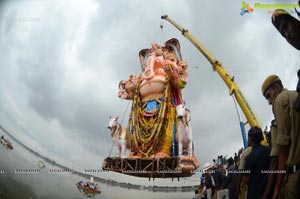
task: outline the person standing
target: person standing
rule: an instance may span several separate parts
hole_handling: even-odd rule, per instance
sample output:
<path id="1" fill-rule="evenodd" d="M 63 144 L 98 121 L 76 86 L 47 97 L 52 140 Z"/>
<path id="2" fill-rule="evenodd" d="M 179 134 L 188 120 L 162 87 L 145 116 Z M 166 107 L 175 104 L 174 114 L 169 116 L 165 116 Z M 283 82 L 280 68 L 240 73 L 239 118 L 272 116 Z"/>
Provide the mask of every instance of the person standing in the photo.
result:
<path id="1" fill-rule="evenodd" d="M 262 91 L 263 95 L 267 100 L 269 105 L 272 105 L 272 109 L 275 117 L 277 129 L 277 135 L 276 140 L 274 140 L 278 147 L 278 163 L 277 165 L 278 171 L 275 188 L 273 195 L 273 199 L 276 199 L 282 197 L 286 199 L 293 199 L 300 198 L 300 115 L 298 111 L 294 107 L 296 99 L 299 94 L 295 91 L 290 91 L 284 88 L 282 83 L 280 79 L 277 75 L 269 75 L 265 80 L 262 85 Z"/>
<path id="2" fill-rule="evenodd" d="M 226 176 L 225 175 L 219 168 L 215 169 L 211 163 L 205 163 L 203 167 L 203 173 L 205 177 L 205 185 L 207 189 L 207 193 L 209 196 L 209 192 L 208 189 L 212 190 L 211 191 L 211 193 L 212 199 L 216 199 L 217 197 L 217 191 L 221 190 L 224 181 Z"/>
<path id="3" fill-rule="evenodd" d="M 263 196 L 264 190 L 267 183 L 268 177 L 267 171 L 269 167 L 270 160 L 271 160 L 269 155 L 270 153 L 270 147 L 261 145 L 260 143 L 263 139 L 263 134 L 262 129 L 256 126 L 251 128 L 248 132 L 248 136 L 251 140 L 252 146 L 252 150 L 248 156 L 247 157 L 245 163 L 245 170 L 250 172 L 248 172 L 243 174 L 243 181 L 248 185 L 247 198 L 248 199 L 258 199 Z"/>
<path id="4" fill-rule="evenodd" d="M 216 169 L 218 166 L 215 159 L 213 159 L 213 167 Z"/>
<path id="5" fill-rule="evenodd" d="M 277 174 L 278 168 L 277 169 L 278 163 L 278 146 L 275 142 L 275 141 L 277 137 L 277 127 L 275 119 L 274 118 L 271 122 L 271 126 L 270 133 L 271 138 L 270 140 L 271 150 L 270 154 L 271 160 L 269 167 L 269 169 L 270 171 L 274 171 L 276 172 L 271 172 L 268 175 L 268 181 L 262 198 L 260 199 L 267 199 L 272 198 L 276 181 Z"/>
<path id="6" fill-rule="evenodd" d="M 237 170 L 236 166 L 232 157 L 231 156 L 228 160 L 228 167 L 227 169 L 228 173 L 223 183 L 223 185 L 222 189 L 227 188 L 229 193 L 229 198 L 232 199 L 237 199 L 236 193 L 237 179 Z"/>
<path id="7" fill-rule="evenodd" d="M 238 155 L 236 154 L 238 153 L 234 153 L 234 164 L 237 166 L 239 159 Z"/>
<path id="8" fill-rule="evenodd" d="M 251 152 L 252 150 L 252 144 L 251 137 L 248 137 L 247 143 L 248 145 L 248 147 L 241 152 L 240 157 L 238 169 L 242 173 L 238 173 L 237 177 L 237 181 L 236 190 L 235 196 L 240 199 L 246 199 L 247 195 L 247 186 L 243 180 L 242 170 L 243 171 L 245 171 L 245 163 L 246 159 Z"/>

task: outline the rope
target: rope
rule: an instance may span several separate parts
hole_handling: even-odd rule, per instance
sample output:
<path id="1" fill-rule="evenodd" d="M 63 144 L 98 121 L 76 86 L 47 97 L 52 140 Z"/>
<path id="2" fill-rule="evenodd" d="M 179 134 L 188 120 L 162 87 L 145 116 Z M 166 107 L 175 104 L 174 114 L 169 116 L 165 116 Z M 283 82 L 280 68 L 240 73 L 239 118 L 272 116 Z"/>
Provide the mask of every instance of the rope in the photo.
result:
<path id="1" fill-rule="evenodd" d="M 111 157 L 111 152 L 112 154 L 113 147 L 115 143 L 113 141 L 110 152 L 108 156 L 109 157 Z"/>
<path id="2" fill-rule="evenodd" d="M 123 124 L 123 121 L 125 117 L 125 115 L 128 110 L 129 105 L 131 101 L 128 101 L 127 107 L 126 108 L 122 116 L 121 121 L 120 123 Z"/>

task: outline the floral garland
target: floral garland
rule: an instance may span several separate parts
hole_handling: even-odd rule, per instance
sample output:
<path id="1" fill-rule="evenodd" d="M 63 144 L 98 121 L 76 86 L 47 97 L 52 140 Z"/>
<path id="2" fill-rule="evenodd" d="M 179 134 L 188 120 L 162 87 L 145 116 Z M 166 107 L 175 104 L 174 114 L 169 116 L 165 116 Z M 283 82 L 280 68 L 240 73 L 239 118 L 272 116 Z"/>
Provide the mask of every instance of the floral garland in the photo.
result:
<path id="1" fill-rule="evenodd" d="M 135 152 L 139 153 L 143 156 L 148 157 L 154 154 L 159 146 L 160 146 L 163 139 L 165 132 L 169 129 L 168 127 L 170 120 L 172 116 L 171 111 L 172 110 L 170 100 L 171 102 L 171 97 L 169 80 L 166 77 L 164 96 L 162 101 L 157 100 L 160 104 L 159 112 L 155 115 L 150 117 L 145 117 L 144 115 L 145 109 L 141 105 L 141 98 L 138 91 L 139 87 L 136 88 L 136 95 L 134 96 L 132 108 L 131 113 L 131 117 L 129 122 L 129 126 L 133 125 L 132 126 L 133 139 L 133 143 L 135 147 Z"/>

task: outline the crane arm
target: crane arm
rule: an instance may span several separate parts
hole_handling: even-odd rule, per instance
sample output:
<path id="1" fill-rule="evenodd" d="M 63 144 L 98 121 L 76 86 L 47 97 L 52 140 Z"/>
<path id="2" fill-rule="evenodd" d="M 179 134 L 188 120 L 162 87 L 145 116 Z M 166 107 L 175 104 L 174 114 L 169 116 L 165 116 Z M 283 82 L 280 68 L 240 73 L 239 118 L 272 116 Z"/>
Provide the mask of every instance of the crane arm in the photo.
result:
<path id="1" fill-rule="evenodd" d="M 234 95 L 247 120 L 251 127 L 257 126 L 261 128 L 261 127 L 260 123 L 255 113 L 252 109 L 250 105 L 244 96 L 238 85 L 234 82 L 234 78 L 230 75 L 222 65 L 194 36 L 188 32 L 188 30 L 183 28 L 170 18 L 166 15 L 160 17 L 168 21 L 173 25 L 192 43 L 206 58 L 211 64 L 214 71 L 216 71 L 223 80 L 229 89 L 229 93 L 230 95 Z"/>

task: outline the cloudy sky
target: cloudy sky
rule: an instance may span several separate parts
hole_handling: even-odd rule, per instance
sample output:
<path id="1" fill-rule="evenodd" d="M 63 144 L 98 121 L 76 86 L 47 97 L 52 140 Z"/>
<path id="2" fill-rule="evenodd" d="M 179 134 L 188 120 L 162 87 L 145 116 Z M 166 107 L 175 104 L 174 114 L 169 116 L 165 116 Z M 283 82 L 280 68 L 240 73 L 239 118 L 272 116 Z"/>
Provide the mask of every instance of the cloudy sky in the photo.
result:
<path id="1" fill-rule="evenodd" d="M 105 0 L 63 1 L 13 0 L 0 2 L 0 124 L 28 146 L 45 155 L 74 168 L 98 168 L 102 160 L 110 154 L 112 144 L 107 126 L 110 115 L 125 118 L 122 123 L 126 127 L 130 101 L 122 100 L 117 97 L 119 80 L 128 78 L 130 74 L 141 74 L 138 55 L 139 49 L 148 48 L 152 42 L 162 43 L 174 37 L 180 41 L 183 58 L 189 65 L 189 81 L 183 92 L 187 107 L 191 110 L 193 134 L 196 154 L 202 165 L 221 154 L 231 156 L 243 146 L 238 117 L 227 87 L 205 58 L 200 53 L 178 30 L 166 21 L 161 21 L 160 16 L 166 14 L 184 27 L 205 45 L 235 79 L 257 115 L 263 128 L 273 119 L 271 110 L 261 93 L 261 83 L 269 74 L 278 74 L 288 89 L 296 89 L 296 74 L 300 61 L 299 52 L 290 46 L 273 27 L 270 20 L 271 14 L 265 9 L 257 8 L 251 13 L 240 16 L 241 0 L 224 1 L 220 0 L 211 1 L 187 0 L 129 0 Z M 248 0 L 249 5 L 253 7 L 255 3 L 267 4 L 282 3 L 296 3 L 296 1 Z M 113 149 L 111 154 L 116 156 L 116 149 Z M 163 30 L 159 27 L 163 22 Z"/>

